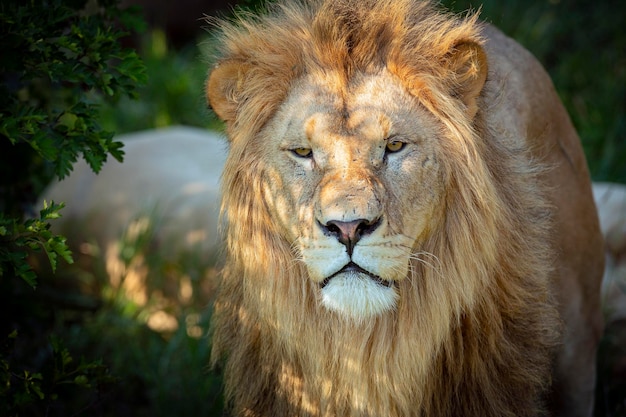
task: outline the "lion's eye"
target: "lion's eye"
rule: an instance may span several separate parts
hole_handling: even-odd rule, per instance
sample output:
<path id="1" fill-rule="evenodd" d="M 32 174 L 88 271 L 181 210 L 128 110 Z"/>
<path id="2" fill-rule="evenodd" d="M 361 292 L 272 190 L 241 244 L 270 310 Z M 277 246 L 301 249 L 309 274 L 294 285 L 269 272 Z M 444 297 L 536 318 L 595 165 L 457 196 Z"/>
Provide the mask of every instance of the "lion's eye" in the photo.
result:
<path id="1" fill-rule="evenodd" d="M 308 158 L 312 157 L 313 151 L 312 153 L 312 149 L 303 147 L 298 147 L 300 148 L 296 148 L 292 149 L 292 152 L 297 156 L 303 158 Z"/>
<path id="2" fill-rule="evenodd" d="M 386 152 L 391 153 L 395 153 L 400 151 L 405 147 L 406 143 L 398 140 L 389 140 L 386 145 Z"/>

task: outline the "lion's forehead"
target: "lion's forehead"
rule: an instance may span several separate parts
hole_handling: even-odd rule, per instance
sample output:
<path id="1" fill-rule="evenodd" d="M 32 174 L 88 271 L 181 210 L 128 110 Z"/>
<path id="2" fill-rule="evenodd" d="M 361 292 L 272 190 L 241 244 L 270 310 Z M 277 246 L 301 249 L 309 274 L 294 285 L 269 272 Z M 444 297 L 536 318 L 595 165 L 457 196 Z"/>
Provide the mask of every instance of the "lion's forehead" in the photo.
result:
<path id="1" fill-rule="evenodd" d="M 331 140 L 334 135 L 349 137 L 355 136 L 364 141 L 379 141 L 388 137 L 398 125 L 407 120 L 406 113 L 411 106 L 406 103 L 413 100 L 397 79 L 386 71 L 378 74 L 360 75 L 341 87 L 327 82 L 323 79 L 308 77 L 303 79 L 291 90 L 280 110 L 278 120 L 284 125 L 283 136 L 288 138 L 299 137 L 303 139 L 320 141 Z"/>
<path id="2" fill-rule="evenodd" d="M 318 157 L 326 156 L 329 162 L 333 161 L 344 164 L 349 162 L 353 162 L 370 157 L 382 156 L 384 146 L 382 141 L 389 136 L 391 129 L 391 122 L 388 116 L 381 112 L 375 111 L 355 110 L 339 126 L 334 115 L 322 114 L 314 114 L 305 122 L 306 139 L 316 150 L 325 149 L 324 153 Z"/>

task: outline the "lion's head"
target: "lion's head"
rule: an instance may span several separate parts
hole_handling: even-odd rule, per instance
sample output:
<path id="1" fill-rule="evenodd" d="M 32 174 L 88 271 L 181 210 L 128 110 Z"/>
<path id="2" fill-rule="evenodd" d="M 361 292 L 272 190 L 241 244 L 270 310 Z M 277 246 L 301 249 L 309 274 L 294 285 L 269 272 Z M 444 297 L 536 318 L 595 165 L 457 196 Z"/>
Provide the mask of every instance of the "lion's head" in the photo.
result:
<path id="1" fill-rule="evenodd" d="M 221 290 L 214 309 L 214 361 L 226 354 L 226 390 L 236 412 L 245 415 L 454 415 L 464 409 L 485 415 L 532 415 L 548 380 L 549 360 L 558 325 L 550 291 L 551 259 L 549 206 L 539 178 L 544 173 L 537 146 L 524 142 L 524 134 L 544 128 L 540 117 L 531 125 L 509 120 L 515 106 L 518 119 L 529 117 L 527 107 L 499 90 L 505 77 L 511 84 L 526 82 L 487 54 L 484 31 L 474 14 L 462 19 L 439 12 L 431 3 L 411 0 L 336 0 L 279 3 L 267 15 L 221 24 L 221 55 L 207 82 L 207 97 L 216 114 L 225 121 L 231 146 L 223 177 L 223 205 L 227 226 L 227 260 Z M 534 68 L 543 83 L 550 83 L 540 68 Z"/>
<path id="2" fill-rule="evenodd" d="M 424 45 L 404 45 L 372 52 L 372 48 L 385 34 L 370 30 L 367 26 L 351 28 L 347 10 L 343 24 L 354 30 L 325 35 L 325 13 L 312 18 L 312 33 L 302 33 L 287 26 L 278 31 L 292 31 L 293 44 L 275 44 L 265 60 L 253 55 L 261 52 L 242 48 L 240 56 L 230 56 L 214 70 L 208 84 L 209 99 L 216 113 L 228 123 L 233 143 L 235 170 L 240 172 L 242 160 L 250 158 L 245 173 L 227 171 L 226 184 L 244 175 L 259 182 L 259 192 L 251 204 L 272 222 L 274 242 L 279 235 L 296 259 L 306 267 L 306 276 L 318 289 L 321 305 L 346 317 L 362 320 L 394 310 L 401 297 L 399 283 L 410 278 L 411 259 L 439 270 L 441 259 L 424 249 L 434 230 L 441 230 L 454 172 L 461 171 L 464 181 L 479 180 L 482 161 L 475 161 L 472 123 L 476 108 L 476 100 L 486 78 L 487 66 L 473 22 L 433 21 L 429 25 L 445 24 L 436 29 L 448 38 L 427 40 Z M 408 60 L 415 53 L 410 49 L 428 50 L 430 54 L 419 62 Z M 479 194 L 489 192 L 482 183 L 472 183 L 468 193 Z M 276 102 L 267 102 L 264 91 L 255 96 L 255 90 L 269 87 Z M 289 68 L 289 74 L 275 74 L 272 64 Z M 463 210 L 484 211 L 479 200 Z M 427 83 L 420 75 L 431 75 L 434 68 L 438 77 Z M 344 46 L 356 39 L 354 52 L 348 54 Z M 229 222 L 233 221 L 231 201 L 227 201 Z M 397 27 L 385 27 L 391 37 Z M 272 118 L 261 119 L 265 112 Z"/>

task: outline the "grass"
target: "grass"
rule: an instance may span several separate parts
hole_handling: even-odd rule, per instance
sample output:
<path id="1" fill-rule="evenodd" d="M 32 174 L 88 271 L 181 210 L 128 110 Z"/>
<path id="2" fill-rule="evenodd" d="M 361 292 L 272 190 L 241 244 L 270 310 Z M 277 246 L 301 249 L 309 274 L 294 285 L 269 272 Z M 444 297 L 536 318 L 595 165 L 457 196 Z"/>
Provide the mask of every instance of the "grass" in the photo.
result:
<path id="1" fill-rule="evenodd" d="M 90 415 L 96 411 L 105 416 L 153 416 L 220 415 L 222 407 L 220 376 L 209 370 L 210 343 L 208 338 L 211 298 L 215 291 L 213 285 L 216 280 L 216 258 L 200 256 L 192 247 L 166 258 L 159 251 L 155 225 L 159 223 L 158 213 L 151 212 L 138 215 L 128 226 L 118 245 L 117 252 L 104 253 L 97 246 L 90 244 L 83 245 L 76 264 L 62 269 L 54 279 L 54 284 L 39 289 L 45 296 L 45 303 L 55 303 L 55 334 L 61 338 L 69 351 L 90 358 L 101 358 L 116 382 L 99 386 L 97 399 L 75 395 L 59 409 L 52 408 L 46 415 Z M 86 414 L 76 412 L 84 409 Z"/>

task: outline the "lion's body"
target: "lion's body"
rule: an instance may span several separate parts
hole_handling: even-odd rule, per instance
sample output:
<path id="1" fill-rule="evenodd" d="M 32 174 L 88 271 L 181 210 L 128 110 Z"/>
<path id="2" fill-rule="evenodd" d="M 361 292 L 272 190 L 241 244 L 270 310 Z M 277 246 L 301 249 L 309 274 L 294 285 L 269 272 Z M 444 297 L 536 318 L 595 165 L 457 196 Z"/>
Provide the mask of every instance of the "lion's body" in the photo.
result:
<path id="1" fill-rule="evenodd" d="M 227 125 L 231 146 L 222 182 L 228 244 L 226 265 L 214 315 L 213 359 L 225 359 L 226 396 L 235 416 L 536 416 L 547 408 L 553 415 L 590 416 L 593 399 L 595 349 L 601 328 L 598 291 L 602 272 L 602 245 L 584 157 L 576 135 L 547 75 L 526 51 L 494 29 L 478 25 L 473 18 L 459 20 L 440 13 L 427 3 L 412 1 L 337 0 L 309 5 L 288 4 L 275 8 L 269 16 L 223 28 L 223 58 L 206 85 L 210 103 Z"/>

